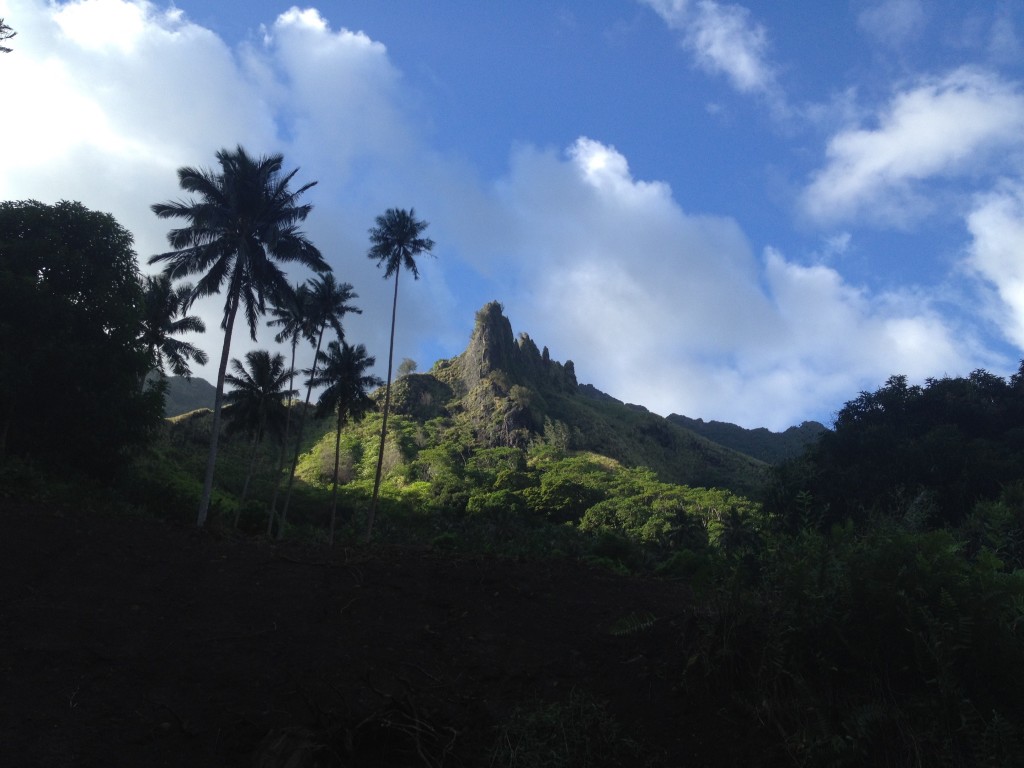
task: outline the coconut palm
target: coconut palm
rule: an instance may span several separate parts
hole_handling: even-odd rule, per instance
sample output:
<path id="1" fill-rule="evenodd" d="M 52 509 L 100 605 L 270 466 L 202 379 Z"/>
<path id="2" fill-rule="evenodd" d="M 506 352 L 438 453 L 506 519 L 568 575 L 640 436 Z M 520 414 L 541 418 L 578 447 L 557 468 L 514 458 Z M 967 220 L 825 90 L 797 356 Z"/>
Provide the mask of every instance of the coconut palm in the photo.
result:
<path id="1" fill-rule="evenodd" d="M 3 18 L 0 18 L 0 42 L 11 39 L 17 35 L 17 34 L 10 26 L 6 24 Z M 0 53 L 9 53 L 13 50 L 6 46 L 0 45 Z"/>
<path id="2" fill-rule="evenodd" d="M 311 329 L 310 339 L 315 338 L 314 362 L 310 374 L 311 378 L 307 382 L 307 393 L 304 406 L 299 415 L 299 422 L 295 439 L 293 458 L 284 503 L 282 508 L 278 536 L 283 536 L 301 447 L 306 416 L 309 406 L 318 361 L 325 332 L 329 326 L 335 331 L 339 341 L 344 339 L 344 333 L 341 321 L 346 314 L 351 313 L 361 314 L 361 310 L 347 302 L 358 297 L 350 283 L 337 283 L 332 274 L 326 274 L 309 282 L 308 312 Z"/>
<path id="3" fill-rule="evenodd" d="M 332 412 L 337 413 L 335 450 L 329 543 L 333 546 L 336 516 L 341 431 L 347 419 L 358 421 L 375 406 L 366 389 L 384 384 L 380 377 L 365 372 L 376 363 L 374 357 L 367 356 L 365 347 L 361 344 L 353 347 L 344 342 L 331 341 L 326 352 L 319 352 L 316 360 L 321 371 L 310 378 L 313 386 L 326 386 L 317 403 L 317 416 L 322 417 Z"/>
<path id="4" fill-rule="evenodd" d="M 369 230 L 371 246 L 367 257 L 377 260 L 378 266 L 385 265 L 384 279 L 395 277 L 387 376 L 380 445 L 370 512 L 368 517 L 367 540 L 371 537 L 379 494 L 384 454 L 390 399 L 399 274 L 403 266 L 417 279 L 419 275 L 415 258 L 421 254 L 431 252 L 435 242 L 421 236 L 429 223 L 415 219 L 415 210 L 389 209 L 384 214 L 376 217 L 376 226 Z"/>
<path id="5" fill-rule="evenodd" d="M 231 360 L 232 374 L 225 375 L 225 381 L 234 388 L 225 394 L 225 399 L 230 408 L 225 410 L 228 435 L 244 431 L 254 436 L 247 472 L 234 522 L 236 527 L 241 509 L 247 499 L 249 486 L 254 471 L 259 445 L 267 434 L 272 434 L 279 440 L 283 439 L 284 427 L 287 417 L 287 410 L 283 401 L 295 393 L 287 387 L 294 372 L 286 368 L 284 356 L 278 353 L 272 356 L 267 350 L 254 350 L 246 353 L 244 366 L 236 357 Z"/>
<path id="6" fill-rule="evenodd" d="M 217 152 L 220 172 L 183 166 L 177 171 L 181 189 L 197 195 L 198 199 L 160 203 L 151 207 L 159 218 L 183 218 L 187 225 L 170 231 L 167 238 L 173 250 L 151 257 L 150 263 L 166 262 L 165 274 L 172 279 L 201 273 L 191 299 L 218 294 L 224 288 L 225 297 L 223 322 L 224 339 L 217 380 L 210 445 L 203 491 L 196 522 L 201 528 L 206 522 L 212 492 L 225 380 L 236 313 L 241 305 L 254 341 L 258 317 L 265 313 L 267 298 L 283 294 L 290 289 L 278 262 L 294 262 L 322 273 L 330 269 L 318 250 L 297 227 L 308 216 L 312 206 L 298 203 L 299 197 L 316 183 L 308 183 L 295 190 L 288 188 L 298 169 L 282 174 L 283 156 L 279 154 L 254 158 L 239 145 L 233 152 L 226 149 Z"/>
<path id="7" fill-rule="evenodd" d="M 199 317 L 185 314 L 194 288 L 189 282 L 175 287 L 165 274 L 145 277 L 143 288 L 143 315 L 140 340 L 147 351 L 150 370 L 156 370 L 163 374 L 165 362 L 172 374 L 189 378 L 191 374 L 189 360 L 201 365 L 207 364 L 208 358 L 205 352 L 192 344 L 175 338 L 179 333 L 205 333 L 205 325 Z"/>
<path id="8" fill-rule="evenodd" d="M 314 331 L 311 327 L 310 314 L 310 294 L 308 284 L 296 284 L 294 288 L 286 294 L 275 299 L 270 313 L 275 317 L 267 322 L 268 327 L 276 327 L 280 329 L 274 338 L 277 343 L 289 342 L 291 349 L 291 357 L 289 390 L 293 390 L 293 381 L 297 348 L 300 337 L 310 339 Z M 281 477 L 290 443 L 292 407 L 292 399 L 290 394 L 276 481 L 268 515 L 267 536 L 271 535 L 276 514 L 276 505 L 281 483 Z"/>

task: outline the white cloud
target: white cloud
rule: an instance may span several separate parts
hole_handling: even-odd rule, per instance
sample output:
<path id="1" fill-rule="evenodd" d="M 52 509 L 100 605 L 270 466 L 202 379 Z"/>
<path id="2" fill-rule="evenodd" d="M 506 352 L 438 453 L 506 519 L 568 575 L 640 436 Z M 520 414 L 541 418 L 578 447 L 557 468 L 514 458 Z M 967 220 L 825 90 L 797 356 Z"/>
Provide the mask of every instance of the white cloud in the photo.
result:
<path id="1" fill-rule="evenodd" d="M 694 56 L 697 64 L 710 73 L 724 74 L 738 91 L 745 93 L 757 93 L 778 99 L 778 89 L 774 67 L 768 60 L 768 36 L 764 26 L 754 21 L 747 7 L 708 0 L 642 0 L 658 13 L 670 28 L 681 33 L 682 43 Z"/>
<path id="2" fill-rule="evenodd" d="M 679 412 L 781 429 L 800 420 L 808 411 L 820 413 L 864 387 L 899 371 L 917 378 L 969 365 L 969 346 L 926 301 L 910 292 L 877 296 L 847 284 L 836 270 L 823 266 L 800 267 L 772 248 L 758 259 L 735 221 L 727 218 L 691 215 L 680 209 L 667 184 L 635 180 L 622 153 L 593 139 L 580 138 L 563 157 L 525 147 L 514 157 L 511 173 L 496 189 L 497 202 L 507 215 L 503 227 L 513 235 L 516 269 L 504 302 L 513 325 L 549 347 L 556 358 L 574 357 L 578 376 L 619 398 L 643 404 L 659 413 Z M 840 235 L 831 247 L 841 251 L 849 239 Z"/>
<path id="3" fill-rule="evenodd" d="M 832 138 L 827 147 L 827 165 L 816 173 L 802 196 L 803 209 L 813 218 L 823 222 L 863 217 L 879 222 L 904 225 L 928 211 L 929 202 L 921 193 L 920 185 L 929 180 L 968 176 L 985 170 L 1000 149 L 1024 145 L 1024 97 L 1018 87 L 990 73 L 972 68 L 960 68 L 940 78 L 930 78 L 897 94 L 877 119 L 877 126 L 845 129 Z"/>
<path id="4" fill-rule="evenodd" d="M 136 234 L 139 249 L 148 253 L 163 247 L 145 191 L 157 189 L 158 198 L 174 193 L 175 167 L 200 162 L 217 148 L 238 142 L 264 146 L 273 138 L 272 123 L 250 83 L 239 73 L 228 48 L 214 34 L 185 20 L 178 11 L 161 12 L 149 3 L 91 0 L 54 5 L 38 0 L 10 0 L 10 17 L 19 19 L 19 49 L 4 60 L 5 105 L 19 118 L 0 122 L 0 142 L 5 148 L 5 172 L 0 178 L 0 195 L 5 199 L 35 197 L 50 203 L 59 198 L 78 199 L 99 210 L 116 211 L 120 221 Z"/>
<path id="5" fill-rule="evenodd" d="M 921 34 L 926 18 L 925 9 L 921 0 L 883 0 L 858 14 L 858 24 L 866 32 L 884 44 L 895 48 L 903 44 L 908 40 Z"/>
<path id="6" fill-rule="evenodd" d="M 1007 182 L 996 191 L 980 196 L 967 221 L 973 240 L 969 250 L 969 265 L 994 288 L 996 295 L 991 312 L 997 319 L 1006 337 L 1019 348 L 1024 349 L 1024 184 Z"/>

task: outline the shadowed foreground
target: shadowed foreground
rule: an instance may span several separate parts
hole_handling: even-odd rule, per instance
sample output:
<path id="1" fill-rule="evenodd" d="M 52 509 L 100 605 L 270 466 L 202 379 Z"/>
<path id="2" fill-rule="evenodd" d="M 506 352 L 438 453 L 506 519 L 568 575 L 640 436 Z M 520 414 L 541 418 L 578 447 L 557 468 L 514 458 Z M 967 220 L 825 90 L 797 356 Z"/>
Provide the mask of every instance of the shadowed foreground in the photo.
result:
<path id="1" fill-rule="evenodd" d="M 151 520 L 22 507 L 0 512 L 0 738 L 5 766 L 270 766 L 274 765 L 405 766 L 508 765 L 517 746 L 520 766 L 553 706 L 599 715 L 562 718 L 584 745 L 611 738 L 635 751 L 621 763 L 673 766 L 754 764 L 721 702 L 691 700 L 678 690 L 686 663 L 687 591 L 681 584 L 619 577 L 570 562 L 517 562 L 405 550 L 349 551 L 235 540 Z"/>

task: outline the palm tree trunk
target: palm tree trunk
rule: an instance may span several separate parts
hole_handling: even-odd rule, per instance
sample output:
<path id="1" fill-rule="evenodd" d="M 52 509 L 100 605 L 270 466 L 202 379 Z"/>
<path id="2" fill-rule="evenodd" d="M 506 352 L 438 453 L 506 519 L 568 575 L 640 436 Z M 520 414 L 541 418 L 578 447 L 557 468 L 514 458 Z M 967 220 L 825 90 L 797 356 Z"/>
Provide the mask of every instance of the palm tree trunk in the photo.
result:
<path id="1" fill-rule="evenodd" d="M 392 376 L 392 369 L 398 290 L 398 283 L 400 268 L 395 270 L 395 281 L 387 377 L 386 387 L 385 402 L 383 413 L 381 437 L 372 498 L 367 527 L 366 537 L 367 541 L 371 539 L 379 495 L 382 473 L 382 468 L 387 430 L 387 424 L 390 402 L 390 387 Z"/>
<path id="2" fill-rule="evenodd" d="M 281 475 L 285 465 L 285 459 L 290 433 L 290 426 L 293 402 L 291 393 L 288 397 L 288 408 L 286 416 L 285 430 L 278 464 L 277 475 L 268 518 L 267 534 L 268 538 L 272 535 L 273 525 L 276 515 L 276 505 L 281 485 Z M 289 393 L 293 390 L 295 367 L 295 361 L 298 338 L 297 333 L 293 338 L 289 382 Z"/>
<path id="3" fill-rule="evenodd" d="M 297 465 L 300 453 L 305 421 L 311 397 L 312 383 L 307 386 L 307 393 L 303 410 L 300 415 L 295 444 L 294 455 L 286 491 L 285 501 L 281 513 L 278 534 L 278 539 L 283 537 L 287 513 L 289 507 Z M 317 357 L 320 351 L 323 337 L 326 327 L 326 322 L 321 328 L 318 338 L 310 379 L 311 383 L 316 373 Z"/>
<path id="4" fill-rule="evenodd" d="M 217 454 L 224 386 L 230 348 L 231 336 L 239 298 L 235 289 L 242 272 L 238 269 L 232 281 L 230 302 L 225 321 L 225 331 L 221 362 L 219 366 L 211 430 L 211 438 L 203 490 L 197 518 L 197 527 L 204 527 L 208 514 L 212 495 L 214 474 Z"/>
<path id="5" fill-rule="evenodd" d="M 265 421 L 265 414 L 261 414 L 261 419 L 253 443 L 246 476 L 238 503 L 234 520 L 234 527 L 237 529 L 242 509 L 246 501 L 257 458 L 258 448 L 263 436 Z"/>
<path id="6" fill-rule="evenodd" d="M 331 517 L 329 537 L 329 545 L 333 547 L 335 529 L 337 502 L 340 449 L 340 437 L 344 410 L 343 403 L 339 403 L 338 410 L 338 416 L 336 434 L 335 457 L 333 480 L 333 486 L 331 510 Z"/>

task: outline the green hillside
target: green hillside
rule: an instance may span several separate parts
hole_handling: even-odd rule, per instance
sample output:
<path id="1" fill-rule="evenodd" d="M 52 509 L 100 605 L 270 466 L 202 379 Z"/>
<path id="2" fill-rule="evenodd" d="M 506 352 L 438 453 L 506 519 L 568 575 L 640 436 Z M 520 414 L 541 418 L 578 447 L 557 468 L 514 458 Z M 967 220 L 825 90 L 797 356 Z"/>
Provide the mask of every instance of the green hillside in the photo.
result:
<path id="1" fill-rule="evenodd" d="M 556 362 L 524 332 L 516 339 L 499 303 L 491 302 L 477 313 L 474 330 L 466 350 L 460 356 L 437 362 L 429 373 L 409 375 L 398 381 L 392 394 L 395 411 L 421 422 L 441 417 L 471 434 L 475 442 L 482 447 L 524 447 L 543 439 L 567 449 L 592 452 L 610 457 L 628 467 L 649 467 L 663 482 L 728 489 L 743 494 L 759 489 L 764 477 L 765 463 L 723 446 L 637 406 L 627 405 L 577 382 L 572 361 Z"/>

